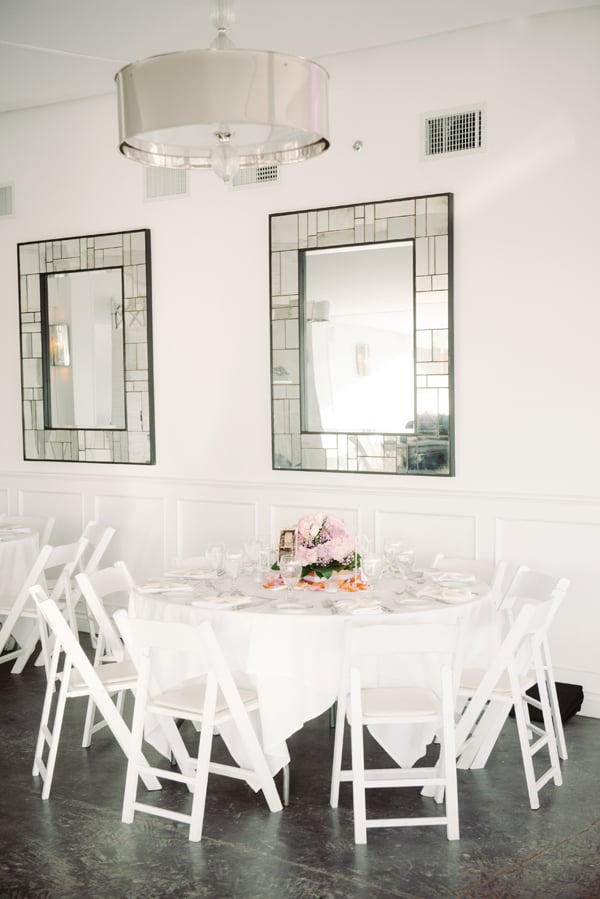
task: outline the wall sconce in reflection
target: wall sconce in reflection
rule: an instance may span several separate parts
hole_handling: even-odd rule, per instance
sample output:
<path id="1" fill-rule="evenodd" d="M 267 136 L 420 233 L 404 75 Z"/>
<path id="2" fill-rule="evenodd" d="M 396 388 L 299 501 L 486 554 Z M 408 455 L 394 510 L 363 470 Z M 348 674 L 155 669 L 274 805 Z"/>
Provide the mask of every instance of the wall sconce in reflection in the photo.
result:
<path id="1" fill-rule="evenodd" d="M 367 376 L 371 374 L 370 357 L 370 344 L 356 344 L 355 350 L 356 352 L 356 368 L 358 376 Z"/>
<path id="2" fill-rule="evenodd" d="M 61 324 L 49 325 L 49 341 L 51 366 L 70 366 L 70 356 L 69 335 L 68 324 Z"/>

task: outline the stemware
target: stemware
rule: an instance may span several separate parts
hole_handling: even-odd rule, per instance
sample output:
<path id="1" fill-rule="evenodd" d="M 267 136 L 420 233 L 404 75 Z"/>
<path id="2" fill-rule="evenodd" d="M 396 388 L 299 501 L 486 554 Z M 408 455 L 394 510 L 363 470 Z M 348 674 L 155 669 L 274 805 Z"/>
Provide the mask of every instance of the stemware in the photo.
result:
<path id="1" fill-rule="evenodd" d="M 280 562 L 280 573 L 283 580 L 287 587 L 287 596 L 291 601 L 293 594 L 293 590 L 300 578 L 302 571 L 302 563 L 295 559 L 291 558 L 283 558 Z"/>
<path id="2" fill-rule="evenodd" d="M 362 576 L 369 586 L 374 589 L 382 576 L 385 566 L 385 561 L 382 555 L 367 553 L 361 557 L 361 570 Z"/>
<path id="3" fill-rule="evenodd" d="M 241 573 L 242 565 L 242 553 L 237 553 L 229 552 L 225 554 L 224 565 L 225 574 L 231 578 L 234 586 L 237 584 L 237 580 Z"/>
<path id="4" fill-rule="evenodd" d="M 213 543 L 208 546 L 206 555 L 214 571 L 218 574 L 222 574 L 223 563 L 225 548 L 222 543 Z"/>

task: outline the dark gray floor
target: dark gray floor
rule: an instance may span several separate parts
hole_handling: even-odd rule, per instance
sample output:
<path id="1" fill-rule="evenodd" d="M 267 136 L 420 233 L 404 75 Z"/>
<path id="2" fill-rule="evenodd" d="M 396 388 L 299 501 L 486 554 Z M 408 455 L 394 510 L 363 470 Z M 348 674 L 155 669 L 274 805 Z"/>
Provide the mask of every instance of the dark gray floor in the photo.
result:
<path id="1" fill-rule="evenodd" d="M 188 842 L 186 826 L 138 813 L 132 826 L 120 822 L 125 760 L 108 732 L 98 733 L 89 751 L 79 747 L 84 708 L 78 701 L 70 701 L 50 800 L 41 801 L 41 780 L 31 776 L 32 753 L 44 686 L 44 672 L 29 665 L 21 676 L 10 675 L 8 664 L 0 665 L 0 701 L 2 713 L 0 852 L 0 897 L 59 899 L 74 897 L 216 897 L 222 899 L 332 899 L 336 897 L 408 897 L 412 899 L 537 897 L 567 899 L 600 898 L 600 720 L 577 716 L 566 728 L 570 759 L 562 764 L 564 786 L 545 786 L 540 810 L 532 812 L 528 804 L 513 721 L 509 721 L 485 771 L 459 771 L 461 841 L 447 842 L 444 827 L 370 830 L 368 846 L 354 846 L 350 785 L 343 785 L 339 810 L 330 809 L 328 799 L 332 737 L 326 715 L 310 723 L 289 742 L 292 759 L 292 801 L 282 813 L 271 815 L 261 799 L 240 782 L 211 778 L 203 839 L 198 845 Z M 428 802 L 415 792 L 385 791 L 380 801 L 385 809 L 398 800 L 415 811 Z"/>

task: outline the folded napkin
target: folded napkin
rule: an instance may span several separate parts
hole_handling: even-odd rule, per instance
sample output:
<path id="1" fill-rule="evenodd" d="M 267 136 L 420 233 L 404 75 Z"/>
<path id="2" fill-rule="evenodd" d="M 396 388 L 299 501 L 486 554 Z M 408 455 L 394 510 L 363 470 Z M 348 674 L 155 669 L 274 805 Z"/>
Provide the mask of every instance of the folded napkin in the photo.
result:
<path id="1" fill-rule="evenodd" d="M 175 577 L 195 579 L 208 579 L 215 578 L 219 575 L 216 570 L 212 570 L 201 568 L 189 568 L 187 569 L 178 569 L 166 572 L 164 573 L 169 577 Z"/>
<path id="2" fill-rule="evenodd" d="M 432 579 L 438 583 L 474 583 L 476 579 L 474 575 L 469 573 L 463 572 L 442 571 L 432 575 Z"/>
<path id="3" fill-rule="evenodd" d="M 377 602 L 369 601 L 365 599 L 355 598 L 345 598 L 337 600 L 333 604 L 337 611 L 346 614 L 377 614 L 383 612 L 382 606 Z"/>
<path id="4" fill-rule="evenodd" d="M 180 593 L 189 592 L 193 592 L 193 588 L 188 585 L 176 582 L 168 581 L 149 581 L 142 585 L 137 585 L 136 588 L 138 592 L 145 594 L 172 592 Z"/>
<path id="5" fill-rule="evenodd" d="M 238 594 L 222 594 L 218 595 L 203 597 L 194 601 L 192 605 L 199 608 L 232 608 L 248 604 L 252 602 L 251 597 Z"/>
<path id="6" fill-rule="evenodd" d="M 429 598 L 448 603 L 461 603 L 471 598 L 472 594 L 468 588 L 460 587 L 453 588 L 441 585 L 428 585 L 420 588 L 415 591 L 415 595 L 422 598 Z"/>
<path id="7" fill-rule="evenodd" d="M 31 533 L 31 528 L 29 527 L 17 525 L 12 525 L 0 525 L 0 534 L 27 534 Z"/>

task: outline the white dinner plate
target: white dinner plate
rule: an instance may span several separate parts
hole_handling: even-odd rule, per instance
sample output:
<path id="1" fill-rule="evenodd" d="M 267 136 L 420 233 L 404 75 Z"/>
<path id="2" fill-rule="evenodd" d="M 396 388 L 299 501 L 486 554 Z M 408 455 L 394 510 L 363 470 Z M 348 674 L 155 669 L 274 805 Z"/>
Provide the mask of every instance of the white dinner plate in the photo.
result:
<path id="1" fill-rule="evenodd" d="M 302 613 L 315 609 L 312 603 L 297 601 L 289 601 L 287 602 L 279 602 L 274 605 L 280 611 L 292 613 Z"/>

